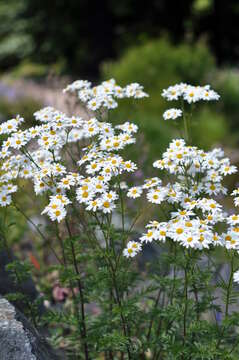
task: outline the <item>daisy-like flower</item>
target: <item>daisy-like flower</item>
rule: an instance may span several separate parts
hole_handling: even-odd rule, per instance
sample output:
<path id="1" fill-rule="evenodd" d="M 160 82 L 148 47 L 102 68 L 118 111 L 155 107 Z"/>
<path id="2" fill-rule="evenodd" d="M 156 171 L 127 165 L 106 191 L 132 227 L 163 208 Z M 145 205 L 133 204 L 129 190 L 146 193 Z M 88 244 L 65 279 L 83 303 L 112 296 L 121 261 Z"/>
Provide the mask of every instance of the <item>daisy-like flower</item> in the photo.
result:
<path id="1" fill-rule="evenodd" d="M 143 191 L 141 187 L 137 186 L 130 188 L 127 193 L 127 196 L 130 198 L 135 198 L 140 197 Z"/>
<path id="2" fill-rule="evenodd" d="M 106 213 L 111 213 L 112 211 L 116 206 L 114 202 L 109 200 L 108 198 L 104 197 L 100 200 L 99 207 L 99 211 L 100 209 L 103 213 L 108 214 Z"/>
<path id="3" fill-rule="evenodd" d="M 3 207 L 7 206 L 7 205 L 11 204 L 11 196 L 6 193 L 2 192 L 4 193 L 0 193 L 0 206 Z"/>
<path id="4" fill-rule="evenodd" d="M 239 224 L 239 215 L 234 214 L 232 215 L 231 216 L 227 218 L 227 221 L 229 225 L 235 225 Z"/>
<path id="5" fill-rule="evenodd" d="M 86 210 L 96 212 L 98 210 L 100 203 L 101 202 L 97 199 L 93 199 L 95 200 L 90 200 L 88 203 L 87 208 L 86 206 Z"/>
<path id="6" fill-rule="evenodd" d="M 179 210 L 175 212 L 172 212 L 171 215 L 172 218 L 185 219 L 189 219 L 191 215 L 192 216 L 195 214 L 191 211 L 189 210 L 185 210 L 185 209 L 183 210 Z"/>
<path id="7" fill-rule="evenodd" d="M 214 234 L 213 232 L 212 241 L 212 245 L 216 246 L 220 245 L 221 246 L 225 246 L 225 243 L 221 235 L 219 235 L 216 231 Z"/>
<path id="8" fill-rule="evenodd" d="M 156 204 L 161 204 L 164 200 L 167 194 L 167 190 L 165 188 L 161 187 L 158 187 L 154 189 L 150 189 L 148 193 L 147 194 L 147 198 L 149 202 Z"/>
<path id="9" fill-rule="evenodd" d="M 162 97 L 166 98 L 168 101 L 177 100 L 181 95 L 181 89 L 180 85 L 179 85 L 175 84 L 177 85 L 171 86 L 167 89 L 164 89 L 162 95 Z"/>
<path id="10" fill-rule="evenodd" d="M 144 185 L 143 184 L 143 189 L 147 189 L 152 188 L 160 184 L 161 184 L 162 181 L 160 181 L 162 180 L 156 177 L 153 178 L 147 179 L 146 178 Z"/>
<path id="11" fill-rule="evenodd" d="M 101 102 L 99 98 L 95 98 L 91 99 L 88 103 L 88 108 L 91 110 L 95 111 L 100 108 L 101 104 Z"/>
<path id="12" fill-rule="evenodd" d="M 43 214 L 47 213 L 51 220 L 54 221 L 61 222 L 66 216 L 66 211 L 61 201 L 60 201 L 56 199 L 52 199 L 47 207 L 43 210 L 42 214 Z"/>
<path id="13" fill-rule="evenodd" d="M 132 257 L 136 256 L 139 251 L 141 251 L 141 249 L 142 245 L 140 243 L 133 241 L 129 241 L 126 248 L 123 251 L 123 255 L 128 258 L 131 257 Z"/>
<path id="14" fill-rule="evenodd" d="M 155 229 L 149 229 L 141 238 L 140 236 L 140 240 L 143 244 L 144 241 L 146 243 L 151 242 L 157 238 L 157 230 Z"/>
<path id="15" fill-rule="evenodd" d="M 177 118 L 182 116 L 182 110 L 174 108 L 173 108 L 166 110 L 163 115 L 164 120 L 166 120 L 173 119 L 173 120 L 177 119 Z"/>
<path id="16" fill-rule="evenodd" d="M 189 234 L 185 236 L 180 239 L 180 241 L 181 245 L 185 247 L 186 248 L 197 248 L 199 240 L 199 238 L 195 235 L 193 234 Z"/>
<path id="17" fill-rule="evenodd" d="M 138 253 L 131 248 L 132 247 L 128 247 L 123 250 L 123 255 L 128 258 L 131 257 L 135 257 L 137 254 Z"/>
<path id="18" fill-rule="evenodd" d="M 227 233 L 223 234 L 223 238 L 225 242 L 225 247 L 230 250 L 231 249 L 238 249 L 239 247 L 239 236 L 238 234 L 234 232 L 229 230 Z"/>
<path id="19" fill-rule="evenodd" d="M 184 100 L 185 100 L 189 103 L 193 103 L 199 101 L 201 99 L 200 94 L 200 87 L 188 86 L 186 90 L 184 92 L 183 96 Z"/>

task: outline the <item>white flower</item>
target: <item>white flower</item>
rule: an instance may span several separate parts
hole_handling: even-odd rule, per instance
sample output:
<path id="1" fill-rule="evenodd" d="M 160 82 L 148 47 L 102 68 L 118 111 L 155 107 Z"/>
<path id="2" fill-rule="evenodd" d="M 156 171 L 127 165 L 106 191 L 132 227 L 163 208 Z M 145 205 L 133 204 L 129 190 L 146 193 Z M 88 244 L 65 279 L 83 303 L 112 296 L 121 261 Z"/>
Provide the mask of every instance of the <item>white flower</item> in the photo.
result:
<path id="1" fill-rule="evenodd" d="M 173 119 L 173 120 L 177 119 L 177 118 L 182 116 L 182 111 L 180 109 L 172 108 L 167 110 L 166 110 L 163 115 L 164 120 L 166 120 Z"/>
<path id="2" fill-rule="evenodd" d="M 140 241 L 143 242 L 147 242 L 145 243 L 152 242 L 154 240 L 156 240 L 157 236 L 157 230 L 155 229 L 149 229 L 144 235 L 140 237 Z"/>
<path id="3" fill-rule="evenodd" d="M 137 186 L 135 187 L 133 187 L 128 190 L 127 195 L 128 197 L 132 198 L 136 198 L 141 196 L 142 192 L 143 191 L 141 187 Z"/>
<path id="4" fill-rule="evenodd" d="M 101 102 L 99 98 L 95 98 L 91 99 L 88 103 L 88 108 L 94 111 L 100 108 L 101 104 Z"/>
<path id="5" fill-rule="evenodd" d="M 57 220 L 59 222 L 63 220 L 66 216 L 66 211 L 61 201 L 55 198 L 52 198 L 48 206 L 42 211 L 42 215 L 43 214 L 47 213 L 51 220 L 53 221 Z"/>
<path id="6" fill-rule="evenodd" d="M 3 207 L 4 207 L 10 204 L 11 202 L 11 196 L 6 193 L 1 193 L 0 196 L 0 206 Z"/>
<path id="7" fill-rule="evenodd" d="M 103 213 L 111 213 L 114 208 L 116 207 L 114 203 L 115 202 L 113 202 L 108 199 L 103 197 L 100 201 L 99 208 L 100 211 L 101 209 Z"/>
<path id="8" fill-rule="evenodd" d="M 220 173 L 224 175 L 236 173 L 237 171 L 237 170 L 236 166 L 233 166 L 228 164 L 227 166 L 227 164 L 225 165 L 224 166 L 220 168 Z"/>
<path id="9" fill-rule="evenodd" d="M 87 207 L 86 206 L 86 210 L 96 212 L 98 210 L 99 206 L 100 203 L 98 199 L 93 199 L 95 200 L 90 200 Z"/>
<path id="10" fill-rule="evenodd" d="M 140 250 L 141 252 L 142 245 L 138 242 L 133 241 L 129 241 L 126 248 L 123 251 L 123 255 L 126 257 L 134 257 Z"/>
<path id="11" fill-rule="evenodd" d="M 188 86 L 186 90 L 184 92 L 184 97 L 183 95 L 184 100 L 185 100 L 189 103 L 193 103 L 199 101 L 201 98 L 201 89 L 200 87 Z"/>
<path id="12" fill-rule="evenodd" d="M 130 247 L 128 247 L 123 250 L 123 255 L 128 258 L 131 257 L 133 257 L 137 255 L 137 252 L 133 249 Z"/>
<path id="13" fill-rule="evenodd" d="M 228 249 L 238 249 L 239 247 L 239 237 L 238 233 L 236 233 L 232 231 L 229 230 L 227 233 L 223 234 L 223 238 L 225 242 L 225 247 Z"/>
<path id="14" fill-rule="evenodd" d="M 147 198 L 149 202 L 156 204 L 160 204 L 165 198 L 167 194 L 167 190 L 165 188 L 161 187 L 157 187 L 156 189 L 150 189 L 148 193 L 147 194 Z"/>
<path id="15" fill-rule="evenodd" d="M 162 97 L 166 98 L 168 101 L 177 100 L 178 100 L 179 96 L 181 96 L 181 90 L 180 85 L 175 84 L 177 85 L 173 86 L 170 86 L 168 89 L 164 89 L 162 95 Z"/>
<path id="16" fill-rule="evenodd" d="M 239 215 L 234 214 L 229 217 L 227 219 L 228 224 L 233 225 L 239 224 Z"/>

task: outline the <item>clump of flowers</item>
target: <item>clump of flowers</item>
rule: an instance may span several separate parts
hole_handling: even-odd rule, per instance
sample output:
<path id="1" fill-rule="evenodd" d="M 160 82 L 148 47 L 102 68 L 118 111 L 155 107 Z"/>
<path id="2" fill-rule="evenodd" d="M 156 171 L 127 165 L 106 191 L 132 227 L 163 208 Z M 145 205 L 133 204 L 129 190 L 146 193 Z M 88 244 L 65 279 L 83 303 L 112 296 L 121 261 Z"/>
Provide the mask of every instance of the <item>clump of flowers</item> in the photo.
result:
<path id="1" fill-rule="evenodd" d="M 146 181 L 142 188 L 147 190 L 146 197 L 149 202 L 163 208 L 167 203 L 169 210 L 169 220 L 166 222 L 150 221 L 146 227 L 148 230 L 140 239 L 142 243 L 152 242 L 154 240 L 164 241 L 169 238 L 187 248 L 203 249 L 212 246 L 219 245 L 224 246 L 228 249 L 239 249 L 239 238 L 234 226 L 238 224 L 239 217 L 235 215 L 229 216 L 225 213 L 221 205 L 212 196 L 224 195 L 228 192 L 222 183 L 224 177 L 237 171 L 236 167 L 230 164 L 229 158 L 225 158 L 222 150 L 216 149 L 206 152 L 195 147 L 186 145 L 184 139 L 175 139 L 170 143 L 169 147 L 161 159 L 154 162 L 153 166 L 163 171 L 169 172 L 173 177 L 171 182 L 165 184 L 158 178 L 151 179 Z M 215 231 L 220 223 L 226 223 L 228 226 L 227 232 L 219 234 Z"/>
<path id="2" fill-rule="evenodd" d="M 65 114 L 51 107 L 47 107 L 34 114 L 36 120 L 39 124 L 23 131 L 18 127 L 24 122 L 24 118 L 17 117 L 2 124 L 0 133 L 8 135 L 1 146 L 0 157 L 2 164 L 1 169 L 5 172 L 0 176 L 1 190 L 1 207 L 11 204 L 11 194 L 17 192 L 17 185 L 12 184 L 20 179 L 28 179 L 32 181 L 36 195 L 48 194 L 49 202 L 41 214 L 48 214 L 52 221 L 61 221 L 67 216 L 67 206 L 72 203 L 72 196 L 78 204 L 84 204 L 86 209 L 90 211 L 102 211 L 109 214 L 115 207 L 115 202 L 119 197 L 115 190 L 115 180 L 124 172 L 129 173 L 138 169 L 132 161 L 123 159 L 118 153 L 126 146 L 135 142 L 134 135 L 138 129 L 136 125 L 128 122 L 114 127 L 109 123 L 101 121 L 94 117 L 86 120 L 76 116 L 69 117 Z M 129 97 L 141 98 L 147 95 L 138 84 L 132 84 L 123 88 L 116 85 L 115 81 L 111 80 L 91 89 L 89 81 L 78 81 L 67 87 L 67 91 L 77 90 L 80 97 L 83 102 L 83 93 L 87 92 L 86 100 L 92 103 L 93 95 L 96 102 L 111 110 L 110 98 L 117 96 L 118 98 Z M 75 159 L 70 146 L 84 139 L 89 143 Z M 71 161 L 69 167 L 65 166 L 65 162 L 68 157 Z M 90 106 L 91 110 L 95 110 Z"/>
<path id="3" fill-rule="evenodd" d="M 238 235 L 232 226 L 237 224 L 236 215 L 230 217 L 223 211 L 222 207 L 213 197 L 227 194 L 227 189 L 222 185 L 223 178 L 227 175 L 237 172 L 236 167 L 230 164 L 229 159 L 224 157 L 224 152 L 220 149 L 216 149 L 206 152 L 194 146 L 187 146 L 184 139 L 175 139 L 170 143 L 169 147 L 160 160 L 155 161 L 153 166 L 159 170 L 168 172 L 171 176 L 171 181 L 165 185 L 160 178 L 148 179 L 142 187 L 138 187 L 137 194 L 141 195 L 143 189 L 147 189 L 146 197 L 149 202 L 158 205 L 162 208 L 167 204 L 171 210 L 168 215 L 168 222 L 164 222 L 152 221 L 145 227 L 149 230 L 140 238 L 141 243 L 151 242 L 157 240 L 165 242 L 166 237 L 178 243 L 187 248 L 202 249 L 217 245 L 225 246 L 228 249 L 239 249 L 239 239 Z M 207 85 L 203 87 L 199 86 L 193 86 L 182 83 L 171 86 L 167 89 L 163 90 L 162 96 L 169 101 L 181 99 L 189 103 L 203 100 L 219 100 L 219 95 Z M 183 109 L 169 109 L 163 115 L 164 119 L 175 119 L 182 116 L 184 110 Z M 217 234 L 217 228 L 220 223 L 227 223 L 227 233 Z M 136 255 L 138 252 L 133 252 L 131 256 Z M 232 194 L 236 195 L 236 191 Z"/>
<path id="4" fill-rule="evenodd" d="M 143 87 L 137 83 L 133 83 L 126 86 L 127 87 L 122 87 L 116 84 L 116 82 L 113 78 L 97 86 L 92 86 L 91 82 L 80 80 L 74 82 L 66 87 L 63 91 L 66 92 L 76 92 L 78 96 L 82 103 L 86 104 L 89 109 L 95 111 L 102 108 L 111 109 L 115 109 L 118 105 L 117 100 L 124 98 L 132 98 L 139 99 L 148 96 L 143 90 Z"/>
<path id="5" fill-rule="evenodd" d="M 49 314 L 49 324 L 58 327 L 54 337 L 57 345 L 64 343 L 70 358 L 93 359 L 99 358 L 108 359 L 232 359 L 231 354 L 238 356 L 239 350 L 237 345 L 230 346 L 236 338 L 235 325 L 239 324 L 238 316 L 230 314 L 229 305 L 235 301 L 233 290 L 233 280 L 239 283 L 239 273 L 237 261 L 239 250 L 239 214 L 227 212 L 222 201 L 228 192 L 224 184 L 224 178 L 238 171 L 220 148 L 206 151 L 192 145 L 189 134 L 190 118 L 185 107 L 200 101 L 219 100 L 219 95 L 208 86 L 194 86 L 182 83 L 163 90 L 162 96 L 169 101 L 181 100 L 179 106 L 165 111 L 162 117 L 166 120 L 183 120 L 185 137 L 172 140 L 160 159 L 152 163 L 158 175 L 145 179 L 142 185 L 136 184 L 128 185 L 130 175 L 137 170 L 137 165 L 125 156 L 125 148 L 136 143 L 137 125 L 127 121 L 114 126 L 108 120 L 107 112 L 118 106 L 118 101 L 123 98 L 141 99 L 148 96 L 141 85 L 134 83 L 120 87 L 113 78 L 96 86 L 85 80 L 78 80 L 67 86 L 63 93 L 77 94 L 77 98 L 90 112 L 89 116 L 68 115 L 49 106 L 34 113 L 36 125 L 27 128 L 22 117 L 18 116 L 1 124 L 0 133 L 2 140 L 0 151 L 0 206 L 4 212 L 4 221 L 0 222 L 1 238 L 6 247 L 8 231 L 7 212 L 9 208 L 14 208 L 24 216 L 50 248 L 58 263 L 53 265 L 60 300 L 64 300 L 62 311 Z M 19 208 L 18 197 L 22 190 L 22 183 L 31 184 L 35 196 L 41 198 L 41 216 L 47 215 L 50 230 L 43 231 Z M 220 278 L 219 285 L 213 275 L 217 270 L 214 259 L 218 249 L 223 252 L 230 265 L 229 279 Z M 149 242 L 156 250 L 156 265 L 151 267 L 152 253 L 150 253 L 149 270 L 142 261 Z M 216 304 L 215 290 L 217 284 L 226 305 Z M 54 285 L 45 284 L 43 291 L 56 299 Z M 232 192 L 235 206 L 239 206 L 239 188 Z M 139 204 L 134 214 L 128 210 L 128 201 Z M 140 217 L 146 224 L 144 233 L 136 224 Z M 145 221 L 154 207 L 157 211 L 151 221 Z M 204 319 L 210 312 L 216 320 L 210 322 Z M 144 271 L 135 271 L 137 258 Z M 224 313 L 222 325 L 217 319 Z M 17 278 L 19 267 L 14 269 Z"/>
<path id="6" fill-rule="evenodd" d="M 168 101 L 178 100 L 181 99 L 185 101 L 190 104 L 193 103 L 201 101 L 210 101 L 219 100 L 220 96 L 213 90 L 210 87 L 210 85 L 200 86 L 195 86 L 184 83 L 180 83 L 169 87 L 169 88 L 163 90 L 162 96 Z"/>

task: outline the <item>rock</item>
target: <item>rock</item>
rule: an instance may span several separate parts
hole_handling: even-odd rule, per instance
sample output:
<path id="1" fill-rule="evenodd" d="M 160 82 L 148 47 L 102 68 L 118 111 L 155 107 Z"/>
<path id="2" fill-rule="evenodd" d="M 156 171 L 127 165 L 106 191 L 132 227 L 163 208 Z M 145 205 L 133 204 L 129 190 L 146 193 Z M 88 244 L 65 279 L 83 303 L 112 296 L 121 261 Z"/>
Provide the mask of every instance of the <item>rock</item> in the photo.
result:
<path id="1" fill-rule="evenodd" d="M 0 297 L 0 360 L 58 360 L 63 359 L 57 355 L 47 342 L 28 321 L 25 316 L 4 298 Z"/>

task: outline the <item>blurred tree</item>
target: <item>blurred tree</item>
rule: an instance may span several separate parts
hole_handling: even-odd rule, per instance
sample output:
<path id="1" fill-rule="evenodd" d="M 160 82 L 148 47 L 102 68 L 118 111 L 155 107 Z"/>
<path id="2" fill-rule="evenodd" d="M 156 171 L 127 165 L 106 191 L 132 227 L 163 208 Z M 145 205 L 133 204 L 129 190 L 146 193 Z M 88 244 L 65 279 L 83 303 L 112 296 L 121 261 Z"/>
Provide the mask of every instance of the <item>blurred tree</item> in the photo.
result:
<path id="1" fill-rule="evenodd" d="M 22 15 L 26 9 L 27 4 L 23 1 L 13 0 L 9 0 L 8 2 L 0 0 L 0 62 L 2 69 L 7 68 L 14 65 L 19 61 L 25 57 L 28 56 L 34 52 L 34 43 L 31 35 L 27 33 L 28 24 L 26 20 Z"/>
<path id="2" fill-rule="evenodd" d="M 208 42 L 213 52 L 216 56 L 218 63 L 220 64 L 224 63 L 233 65 L 238 64 L 239 56 L 239 34 L 238 30 L 239 16 L 239 4 L 238 0 L 229 0 L 225 1 L 217 0 L 197 0 L 193 3 L 197 6 L 195 7 L 194 30 L 195 37 L 201 36 L 205 35 L 208 39 Z M 200 8 L 200 2 L 202 6 L 206 1 L 206 6 Z"/>
<path id="3" fill-rule="evenodd" d="M 98 65 L 105 59 L 114 58 L 122 49 L 140 39 L 160 35 L 164 30 L 172 34 L 172 39 L 176 41 L 183 38 L 185 33 L 184 26 L 185 19 L 190 15 L 191 0 L 186 0 L 182 3 L 175 3 L 172 10 L 170 2 L 166 0 L 146 2 L 142 2 L 134 0 L 123 0 L 119 2 L 107 0 L 90 2 L 86 0 L 77 1 L 73 0 L 33 0 L 11 0 L 7 4 L 0 0 L 1 25 L 0 30 L 0 60 L 2 65 L 12 65 L 27 56 L 33 61 L 50 64 L 60 62 L 64 64 L 67 72 L 84 74 L 94 76 L 98 75 Z"/>
<path id="4" fill-rule="evenodd" d="M 203 36 L 207 39 L 219 62 L 237 63 L 239 56 L 239 35 L 237 29 L 239 18 L 239 5 L 238 0 L 221 1 L 217 0 L 187 0 L 174 2 L 167 0 L 153 0 L 149 1 L 129 0 L 114 1 L 110 0 L 95 1 L 83 0 L 8 0 L 10 1 L 0 0 L 0 65 L 3 69 L 16 65 L 23 59 L 38 63 L 50 65 L 57 64 L 67 73 L 95 78 L 99 73 L 99 64 L 104 60 L 114 59 L 130 46 L 139 44 L 147 39 L 158 38 L 166 33 L 174 44 L 186 39 L 192 42 Z"/>

